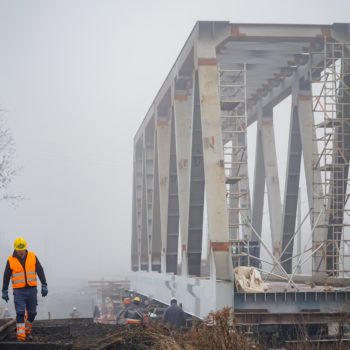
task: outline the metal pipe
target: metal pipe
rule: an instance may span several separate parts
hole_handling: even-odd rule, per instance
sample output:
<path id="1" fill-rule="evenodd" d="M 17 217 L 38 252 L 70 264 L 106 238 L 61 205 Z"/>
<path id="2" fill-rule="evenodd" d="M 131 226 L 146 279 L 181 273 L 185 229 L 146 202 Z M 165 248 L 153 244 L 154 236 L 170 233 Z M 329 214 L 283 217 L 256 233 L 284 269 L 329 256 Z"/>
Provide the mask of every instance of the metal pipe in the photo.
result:
<path id="1" fill-rule="evenodd" d="M 322 208 L 322 209 L 319 214 L 317 218 L 314 226 L 311 231 L 310 236 L 308 241 L 304 247 L 304 249 L 303 254 L 301 254 L 298 260 L 297 264 L 292 273 L 288 282 L 288 285 L 294 276 L 298 266 L 300 264 L 301 258 L 306 251 L 306 248 L 309 243 L 310 239 L 313 235 L 313 233 L 323 212 L 325 209 L 324 205 Z"/>
<path id="2" fill-rule="evenodd" d="M 249 221 L 246 223 L 249 225 L 256 235 L 256 237 L 265 249 L 275 263 L 279 268 L 282 273 L 288 278 L 289 277 L 287 273 L 284 269 L 283 267 L 273 254 L 271 253 L 269 249 L 263 241 L 259 236 L 254 228 Z M 296 286 L 293 281 L 292 284 L 295 289 L 296 287 Z M 292 283 L 289 280 L 288 284 Z"/>

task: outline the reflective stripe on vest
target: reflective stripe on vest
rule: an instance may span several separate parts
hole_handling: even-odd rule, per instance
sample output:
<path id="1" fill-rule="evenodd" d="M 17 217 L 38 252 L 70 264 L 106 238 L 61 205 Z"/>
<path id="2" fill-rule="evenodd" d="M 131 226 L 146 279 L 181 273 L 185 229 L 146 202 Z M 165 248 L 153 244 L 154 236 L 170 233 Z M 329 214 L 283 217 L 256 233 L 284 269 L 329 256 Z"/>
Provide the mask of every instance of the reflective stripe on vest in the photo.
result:
<path id="1" fill-rule="evenodd" d="M 12 272 L 12 282 L 13 288 L 22 288 L 26 286 L 26 281 L 28 286 L 37 286 L 37 276 L 35 271 L 36 269 L 36 255 L 32 252 L 28 252 L 27 255 L 25 265 L 25 272 L 22 265 L 19 260 L 15 257 L 11 256 L 8 259 L 9 265 Z"/>
<path id="2" fill-rule="evenodd" d="M 13 281 L 13 286 L 24 283 L 25 285 L 25 279 L 20 279 L 22 280 L 17 280 Z M 18 286 L 17 288 L 19 288 Z"/>
<path id="3" fill-rule="evenodd" d="M 137 325 L 141 324 L 142 321 L 140 320 L 130 319 L 126 319 L 125 322 L 125 324 L 137 324 Z"/>
<path id="4" fill-rule="evenodd" d="M 17 277 L 21 276 L 22 277 L 23 276 L 24 278 L 24 272 L 20 272 L 22 273 L 18 273 L 12 274 L 12 277 Z"/>

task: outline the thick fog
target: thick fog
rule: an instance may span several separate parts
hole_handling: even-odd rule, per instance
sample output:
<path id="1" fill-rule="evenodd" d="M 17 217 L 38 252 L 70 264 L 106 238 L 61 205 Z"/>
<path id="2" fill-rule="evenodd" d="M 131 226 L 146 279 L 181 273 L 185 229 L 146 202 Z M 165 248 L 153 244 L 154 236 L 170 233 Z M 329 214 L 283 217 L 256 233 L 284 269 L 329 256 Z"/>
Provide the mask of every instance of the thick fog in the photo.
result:
<path id="1" fill-rule="evenodd" d="M 0 0 L 0 105 L 16 143 L 15 165 L 22 168 L 12 185 L 12 193 L 22 195 L 23 199 L 14 206 L 0 201 L 0 279 L 8 255 L 12 253 L 13 241 L 17 236 L 26 237 L 30 249 L 36 253 L 46 272 L 49 289 L 48 302 L 39 301 L 41 316 L 52 310 L 61 317 L 75 304 L 86 298 L 93 303 L 82 289 L 89 280 L 127 278 L 130 261 L 133 137 L 147 110 L 195 24 L 199 20 L 226 20 L 234 22 L 289 23 L 316 23 L 349 22 L 350 5 L 348 0 L 296 0 L 292 1 L 272 0 L 263 2 L 259 0 L 196 1 L 180 0 L 175 1 L 67 0 Z M 287 123 L 279 123 L 281 129 Z"/>

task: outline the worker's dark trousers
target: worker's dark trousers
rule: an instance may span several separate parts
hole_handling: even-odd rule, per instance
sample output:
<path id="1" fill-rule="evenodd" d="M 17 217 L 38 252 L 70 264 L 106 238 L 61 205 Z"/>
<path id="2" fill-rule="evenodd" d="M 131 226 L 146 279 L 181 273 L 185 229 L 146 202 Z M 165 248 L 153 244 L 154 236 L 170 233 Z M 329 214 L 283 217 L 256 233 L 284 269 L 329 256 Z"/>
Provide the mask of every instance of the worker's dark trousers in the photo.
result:
<path id="1" fill-rule="evenodd" d="M 36 311 L 37 307 L 37 287 L 26 287 L 24 288 L 17 288 L 13 289 L 15 309 L 17 315 L 16 319 L 17 323 L 24 323 L 25 310 L 27 310 L 28 316 L 28 321 L 32 323 L 34 320 L 37 313 Z"/>

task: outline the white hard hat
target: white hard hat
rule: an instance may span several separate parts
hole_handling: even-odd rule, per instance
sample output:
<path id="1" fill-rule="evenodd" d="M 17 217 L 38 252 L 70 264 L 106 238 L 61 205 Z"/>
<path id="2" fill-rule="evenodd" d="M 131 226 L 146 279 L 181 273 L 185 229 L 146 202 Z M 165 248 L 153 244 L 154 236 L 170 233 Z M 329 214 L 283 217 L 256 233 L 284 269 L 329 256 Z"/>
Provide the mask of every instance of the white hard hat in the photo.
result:
<path id="1" fill-rule="evenodd" d="M 76 311 L 78 309 L 75 307 L 73 307 L 73 311 Z"/>
<path id="2" fill-rule="evenodd" d="M 177 299 L 174 297 L 173 296 L 170 300 L 170 302 L 175 302 L 173 301 L 177 302 Z"/>

